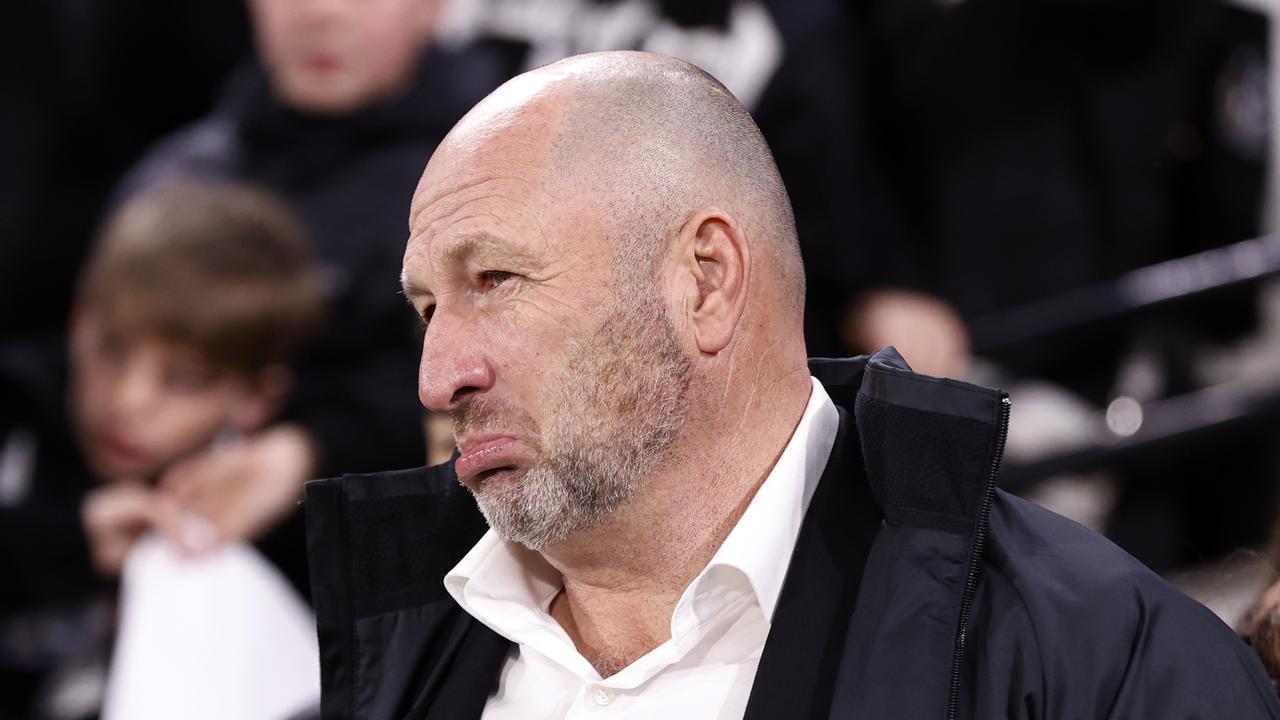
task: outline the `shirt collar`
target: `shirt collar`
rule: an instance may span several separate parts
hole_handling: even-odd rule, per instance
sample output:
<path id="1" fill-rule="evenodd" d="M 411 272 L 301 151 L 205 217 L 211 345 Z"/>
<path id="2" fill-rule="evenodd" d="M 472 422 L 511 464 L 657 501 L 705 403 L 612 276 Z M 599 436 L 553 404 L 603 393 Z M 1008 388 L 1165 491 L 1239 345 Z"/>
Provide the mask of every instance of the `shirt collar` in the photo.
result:
<path id="1" fill-rule="evenodd" d="M 719 568 L 733 569 L 745 576 L 765 618 L 771 620 L 804 515 L 833 447 L 839 423 L 838 411 L 819 380 L 811 377 L 812 387 L 807 406 L 786 447 L 729 535 L 680 600 L 682 606 L 713 590 L 708 586 L 724 575 Z M 445 588 L 464 610 L 508 639 L 519 642 L 505 622 L 477 609 L 474 600 L 483 598 L 486 607 L 499 602 L 503 607 L 520 609 L 518 614 L 545 612 L 562 585 L 557 573 L 541 556 L 517 543 L 504 540 L 491 529 L 444 578 Z"/>
<path id="2" fill-rule="evenodd" d="M 821 383 L 812 377 L 812 390 L 807 406 L 787 445 L 735 526 L 693 585 L 702 580 L 714 568 L 724 566 L 736 569 L 746 577 L 766 619 L 772 618 L 799 531 L 809 504 L 833 448 L 839 422 L 838 412 Z"/>

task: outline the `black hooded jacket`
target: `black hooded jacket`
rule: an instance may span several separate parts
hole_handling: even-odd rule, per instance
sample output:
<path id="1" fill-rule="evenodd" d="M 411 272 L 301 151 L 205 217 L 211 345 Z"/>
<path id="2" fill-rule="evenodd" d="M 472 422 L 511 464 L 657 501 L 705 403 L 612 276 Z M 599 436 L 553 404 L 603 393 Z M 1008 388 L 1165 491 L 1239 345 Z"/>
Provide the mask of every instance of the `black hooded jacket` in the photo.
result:
<path id="1" fill-rule="evenodd" d="M 892 350 L 866 358 L 812 361 L 811 368 L 839 408 L 840 422 L 834 448 L 802 526 L 750 696 L 746 717 L 753 720 L 784 718 L 1280 718 L 1280 701 L 1251 650 L 1203 606 L 1182 595 L 1099 535 L 995 488 L 1010 408 L 1007 396 L 997 391 L 913 374 Z M 463 611 L 444 590 L 443 577 L 487 530 L 483 519 L 448 464 L 431 468 L 312 482 L 306 500 L 313 598 L 319 622 L 324 718 L 399 719 L 478 718 L 496 685 L 511 644 Z"/>

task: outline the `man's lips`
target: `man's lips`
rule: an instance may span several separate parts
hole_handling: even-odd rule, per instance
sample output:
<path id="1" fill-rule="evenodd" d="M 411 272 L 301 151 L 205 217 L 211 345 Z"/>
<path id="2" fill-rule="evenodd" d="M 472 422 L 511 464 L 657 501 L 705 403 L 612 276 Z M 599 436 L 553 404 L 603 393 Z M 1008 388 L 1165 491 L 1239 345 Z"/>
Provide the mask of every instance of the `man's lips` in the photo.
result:
<path id="1" fill-rule="evenodd" d="M 487 471 L 515 464 L 525 452 L 525 444 L 517 438 L 510 436 L 485 436 L 473 438 L 462 438 L 459 442 L 460 455 L 454 464 L 455 472 L 462 483 L 467 486 L 479 475 Z"/>

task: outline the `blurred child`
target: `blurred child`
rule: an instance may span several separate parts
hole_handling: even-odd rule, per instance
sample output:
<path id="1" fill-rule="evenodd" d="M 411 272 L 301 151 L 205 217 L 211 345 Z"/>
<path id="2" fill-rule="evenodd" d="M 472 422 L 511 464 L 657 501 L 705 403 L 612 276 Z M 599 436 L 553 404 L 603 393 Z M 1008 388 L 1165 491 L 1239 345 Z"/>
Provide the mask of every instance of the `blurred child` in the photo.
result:
<path id="1" fill-rule="evenodd" d="M 292 352 L 317 325 L 321 300 L 319 281 L 300 225 L 283 206 L 263 193 L 233 186 L 212 187 L 186 182 L 143 193 L 125 206 L 107 227 L 100 247 L 88 265 L 74 308 L 71 329 L 71 399 L 75 432 L 91 469 L 107 486 L 90 497 L 83 513 L 98 568 L 107 574 L 116 571 L 135 528 L 173 519 L 170 504 L 148 492 L 176 462 L 259 429 L 276 414 L 292 380 L 288 364 Z"/>
<path id="2" fill-rule="evenodd" d="M 296 369 L 297 382 L 279 422 L 228 451 L 195 459 L 173 474 L 168 484 L 175 488 L 201 485 L 220 498 L 237 494 L 215 489 L 226 477 L 290 477 L 298 488 L 311 477 L 420 465 L 424 456 L 420 407 L 413 392 L 421 337 L 404 312 L 398 289 L 405 234 L 405 208 L 426 159 L 464 111 L 508 77 L 502 50 L 485 46 L 445 47 L 434 43 L 434 27 L 444 0 L 249 0 L 248 5 L 256 53 L 231 79 L 211 115 L 157 144 L 123 180 L 122 196 L 179 177 L 230 179 L 264 186 L 282 197 L 301 217 L 332 280 L 331 317 Z M 201 506 L 228 541 L 252 537 L 269 528 L 261 523 L 231 523 L 236 514 Z"/>
<path id="3" fill-rule="evenodd" d="M 290 362 L 297 347 L 318 326 L 322 313 L 321 282 L 305 235 L 293 214 L 267 193 L 241 186 L 179 182 L 136 195 L 109 222 L 79 284 L 70 325 L 67 389 L 70 433 L 96 486 L 79 502 L 67 494 L 50 503 L 42 493 L 44 485 L 65 480 L 65 470 L 29 463 L 28 494 L 0 510 L 0 570 L 11 584 L 0 609 L 0 670 L 7 655 L 23 654 L 5 646 L 5 625 L 39 633 L 41 607 L 20 607 L 31 602 L 76 607 L 76 597 L 54 598 L 49 591 L 22 593 L 21 584 L 41 585 L 41 573 L 75 575 L 64 567 L 79 557 L 105 579 L 117 575 L 135 539 L 153 529 L 194 550 L 213 542 L 211 525 L 187 510 L 191 499 L 163 487 L 166 473 L 190 457 L 233 445 L 274 418 L 291 383 Z M 250 492 L 237 493 L 239 502 L 253 505 L 251 512 L 280 514 L 290 508 L 300 487 L 255 483 Z M 92 595 L 96 588 L 60 583 L 58 593 Z M 52 551 L 79 542 L 82 552 Z M 45 653 L 44 660 L 54 665 L 61 658 Z"/>

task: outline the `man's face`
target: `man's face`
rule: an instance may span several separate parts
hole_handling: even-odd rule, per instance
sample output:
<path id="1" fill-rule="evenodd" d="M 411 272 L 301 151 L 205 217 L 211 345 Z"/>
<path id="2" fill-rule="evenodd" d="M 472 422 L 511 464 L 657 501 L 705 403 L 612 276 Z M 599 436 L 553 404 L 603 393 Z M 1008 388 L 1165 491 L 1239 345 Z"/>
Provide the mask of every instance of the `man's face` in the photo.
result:
<path id="1" fill-rule="evenodd" d="M 214 371 L 193 351 L 155 337 L 124 337 L 109 330 L 92 311 L 81 310 L 73 324 L 71 338 L 71 407 L 75 428 L 85 454 L 93 470 L 104 480 L 147 479 L 160 473 L 173 462 L 208 445 L 219 432 L 241 426 L 264 410 L 266 403 L 245 381 Z"/>
<path id="2" fill-rule="evenodd" d="M 597 523 L 621 506 L 668 450 L 688 417 L 691 363 L 666 313 L 654 268 L 619 268 L 602 216 L 590 201 L 551 197 L 535 163 L 520 148 L 455 163 L 433 161 L 415 199 L 404 269 L 407 290 L 416 310 L 427 322 L 420 372 L 420 397 L 427 408 L 452 415 L 460 456 L 455 465 L 460 481 L 472 491 L 490 524 L 504 536 L 537 550 Z"/>
<path id="3" fill-rule="evenodd" d="M 318 114 L 347 113 L 402 91 L 411 80 L 418 56 L 425 45 L 439 0 L 250 0 L 256 43 L 277 95 L 287 104 L 297 109 Z"/>

